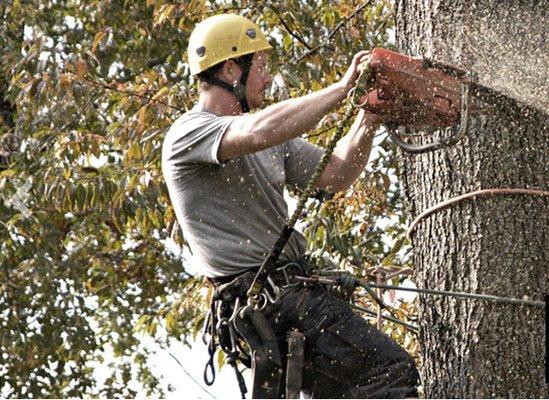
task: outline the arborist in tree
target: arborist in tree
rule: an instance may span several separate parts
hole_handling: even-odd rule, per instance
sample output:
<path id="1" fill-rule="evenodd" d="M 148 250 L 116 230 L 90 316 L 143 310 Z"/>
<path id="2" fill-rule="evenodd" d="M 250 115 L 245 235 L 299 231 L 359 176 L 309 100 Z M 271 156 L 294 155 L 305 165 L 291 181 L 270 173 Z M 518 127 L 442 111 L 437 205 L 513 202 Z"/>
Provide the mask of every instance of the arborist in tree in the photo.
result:
<path id="1" fill-rule="evenodd" d="M 188 58 L 191 74 L 198 78 L 200 95 L 197 105 L 177 119 L 165 137 L 162 159 L 162 167 L 176 215 L 197 265 L 216 289 L 208 324 L 210 359 L 205 375 L 208 381 L 213 381 L 213 357 L 216 339 L 227 354 L 227 361 L 234 366 L 244 395 L 245 390 L 242 378 L 236 366 L 237 359 L 254 368 L 253 397 L 294 397 L 300 390 L 307 396 L 327 398 L 360 397 L 396 398 L 417 396 L 416 388 L 418 376 L 414 361 L 400 346 L 352 311 L 348 303 L 318 284 L 304 284 L 293 277 L 309 275 L 314 266 L 305 253 L 307 239 L 297 231 L 290 237 L 260 293 L 261 305 L 247 312 L 247 292 L 255 276 L 288 219 L 288 209 L 283 193 L 285 187 L 303 189 L 321 157 L 324 150 L 299 137 L 314 128 L 321 118 L 338 107 L 353 87 L 359 74 L 358 66 L 369 59 L 366 51 L 358 52 L 341 80 L 323 89 L 298 98 L 286 100 L 262 109 L 265 91 L 271 83 L 266 52 L 272 47 L 256 24 L 241 16 L 226 14 L 207 18 L 196 26 L 189 40 Z M 378 116 L 361 109 L 345 137 L 338 144 L 319 180 L 318 188 L 331 193 L 347 189 L 363 170 L 368 160 L 373 136 L 380 124 Z M 287 394 L 282 393 L 281 382 L 285 375 Z M 291 342 L 288 354 L 289 337 L 305 339 Z M 304 348 L 304 357 L 299 359 L 299 350 Z"/>

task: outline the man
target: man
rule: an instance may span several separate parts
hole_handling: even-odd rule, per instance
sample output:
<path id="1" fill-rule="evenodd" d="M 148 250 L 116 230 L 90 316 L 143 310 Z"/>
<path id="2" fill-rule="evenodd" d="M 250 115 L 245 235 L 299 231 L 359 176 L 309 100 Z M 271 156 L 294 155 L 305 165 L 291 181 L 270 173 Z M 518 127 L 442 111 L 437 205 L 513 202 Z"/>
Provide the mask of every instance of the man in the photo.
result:
<path id="1" fill-rule="evenodd" d="M 208 18 L 196 26 L 189 40 L 188 54 L 191 73 L 198 78 L 200 89 L 198 104 L 175 122 L 166 136 L 163 149 L 163 170 L 175 212 L 198 267 L 216 285 L 231 283 L 244 274 L 254 276 L 288 219 L 288 213 L 283 194 L 285 186 L 304 188 L 324 150 L 298 137 L 317 124 L 322 117 L 337 107 L 346 97 L 357 80 L 359 63 L 368 61 L 368 52 L 356 53 L 348 70 L 340 81 L 319 91 L 272 105 L 254 113 L 247 111 L 262 107 L 265 90 L 271 83 L 265 52 L 272 47 L 255 23 L 237 15 L 225 14 Z M 329 398 L 350 397 L 416 397 L 417 372 L 413 360 L 402 348 L 351 311 L 347 303 L 327 292 L 319 285 L 293 284 L 283 288 L 281 299 L 266 306 L 264 312 L 283 350 L 285 335 L 293 328 L 305 334 L 305 359 L 302 390 L 308 396 Z M 376 115 L 360 110 L 347 134 L 338 144 L 319 181 L 319 188 L 331 192 L 345 190 L 360 174 L 368 160 L 373 136 L 380 123 Z M 304 256 L 307 242 L 302 234 L 294 232 L 279 259 L 280 269 L 290 264 L 307 268 Z"/>

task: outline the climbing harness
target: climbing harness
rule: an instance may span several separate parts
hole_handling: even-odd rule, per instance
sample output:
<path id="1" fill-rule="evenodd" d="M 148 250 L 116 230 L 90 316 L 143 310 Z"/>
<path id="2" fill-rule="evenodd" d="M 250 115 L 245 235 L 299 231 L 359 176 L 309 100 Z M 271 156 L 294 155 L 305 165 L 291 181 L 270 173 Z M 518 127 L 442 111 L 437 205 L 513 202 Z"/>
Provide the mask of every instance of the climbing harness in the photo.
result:
<path id="1" fill-rule="evenodd" d="M 207 314 L 202 335 L 203 342 L 207 345 L 209 358 L 205 366 L 203 376 L 205 383 L 209 386 L 213 384 L 215 380 L 214 356 L 218 345 L 226 355 L 226 362 L 232 366 L 238 383 L 242 398 L 245 398 L 247 390 L 243 376 L 238 367 L 237 362 L 239 361 L 247 367 L 251 367 L 251 357 L 241 344 L 240 338 L 235 330 L 234 321 L 235 315 L 234 310 L 238 309 L 239 296 L 246 286 L 246 280 L 252 277 L 251 272 L 240 276 L 228 284 L 215 286 L 208 314 Z M 235 305 L 232 311 L 228 306 L 233 302 Z"/>
<path id="2" fill-rule="evenodd" d="M 246 305 L 235 313 L 234 325 L 237 330 L 242 336 L 251 349 L 252 363 L 252 398 L 276 398 L 280 397 L 283 371 L 282 368 L 282 361 L 277 342 L 269 322 L 261 310 Z"/>
<path id="3" fill-rule="evenodd" d="M 237 360 L 252 370 L 252 398 L 278 398 L 282 395 L 284 388 L 282 359 L 274 333 L 263 311 L 267 305 L 277 303 L 280 299 L 282 291 L 301 284 L 294 276 L 307 274 L 304 260 L 299 262 L 291 262 L 280 265 L 269 276 L 259 298 L 258 308 L 246 303 L 245 293 L 254 277 L 254 271 L 249 271 L 235 277 L 212 280 L 214 287 L 210 310 L 206 318 L 203 334 L 203 341 L 208 347 L 209 358 L 204 369 L 204 379 L 207 385 L 213 384 L 215 377 L 214 356 L 218 346 L 224 351 L 227 361 L 234 369 L 241 393 L 243 399 L 248 391 L 241 373 L 237 367 Z M 292 368 L 303 362 L 302 357 L 299 352 L 300 344 L 297 338 L 300 334 L 296 333 L 288 338 L 289 344 L 295 347 L 295 352 L 288 356 L 287 362 Z M 300 383 L 297 376 L 291 374 L 286 376 L 286 390 L 295 393 L 295 389 Z M 247 350 L 242 346 L 242 342 L 247 344 Z"/>

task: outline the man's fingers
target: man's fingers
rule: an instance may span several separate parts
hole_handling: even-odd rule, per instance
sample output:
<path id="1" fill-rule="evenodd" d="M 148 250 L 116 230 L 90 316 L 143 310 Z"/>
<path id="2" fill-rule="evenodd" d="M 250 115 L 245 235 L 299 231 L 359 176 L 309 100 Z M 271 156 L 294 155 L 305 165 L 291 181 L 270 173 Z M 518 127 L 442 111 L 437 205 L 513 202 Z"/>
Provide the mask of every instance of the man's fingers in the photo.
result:
<path id="1" fill-rule="evenodd" d="M 369 61 L 371 58 L 371 56 L 369 52 L 364 55 L 362 55 L 360 59 L 360 63 L 362 63 L 366 61 Z"/>
<path id="2" fill-rule="evenodd" d="M 369 54 L 369 51 L 367 50 L 361 50 L 356 53 L 354 57 L 360 57 L 364 55 L 365 54 Z"/>
<path id="3" fill-rule="evenodd" d="M 360 51 L 354 55 L 353 60 L 353 64 L 357 65 L 363 62 L 361 61 L 363 60 L 370 55 L 368 51 Z"/>
<path id="4" fill-rule="evenodd" d="M 368 59 L 370 53 L 366 50 L 363 50 L 356 53 L 353 57 L 351 64 L 348 68 L 343 79 L 349 91 L 356 80 L 359 75 L 359 65 L 363 63 L 364 61 Z"/>

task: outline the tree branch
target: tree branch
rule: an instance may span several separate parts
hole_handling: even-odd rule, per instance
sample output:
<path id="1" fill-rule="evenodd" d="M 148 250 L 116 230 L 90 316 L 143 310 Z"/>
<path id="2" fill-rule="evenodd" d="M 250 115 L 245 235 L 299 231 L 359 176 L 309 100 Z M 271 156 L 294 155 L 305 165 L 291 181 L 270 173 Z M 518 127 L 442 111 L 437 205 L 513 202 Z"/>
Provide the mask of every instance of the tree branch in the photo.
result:
<path id="1" fill-rule="evenodd" d="M 393 19 L 394 17 L 394 13 L 391 12 L 378 26 L 376 30 L 376 33 L 373 39 L 372 40 L 372 45 L 376 44 L 374 42 L 378 39 L 380 34 L 382 30 L 392 17 Z"/>
<path id="2" fill-rule="evenodd" d="M 207 394 L 212 398 L 216 398 L 214 395 L 205 388 L 187 371 L 183 365 L 176 356 L 162 344 L 157 341 L 156 343 L 158 344 L 160 348 L 168 353 L 171 357 L 179 366 L 187 377 L 188 377 L 199 387 Z"/>
<path id="3" fill-rule="evenodd" d="M 109 90 L 124 94 L 131 96 L 135 96 L 146 100 L 152 102 L 154 102 L 165 105 L 173 109 L 177 110 L 181 112 L 186 112 L 186 110 L 180 108 L 172 105 L 168 103 L 153 98 L 154 96 L 145 95 L 132 91 L 121 90 L 104 83 L 96 81 L 85 76 L 86 81 L 103 88 Z"/>
<path id="4" fill-rule="evenodd" d="M 325 40 L 320 43 L 316 46 L 304 54 L 295 61 L 295 63 L 301 62 L 305 58 L 313 54 L 318 51 L 321 47 L 325 46 L 327 43 L 340 28 L 344 25 L 351 19 L 358 15 L 363 9 L 372 3 L 372 0 L 366 2 L 359 7 L 352 13 L 343 20 L 338 23 L 334 28 L 328 35 Z"/>
<path id="5" fill-rule="evenodd" d="M 304 46 L 309 50 L 311 50 L 311 46 L 306 42 L 302 35 L 295 32 L 290 28 L 286 22 L 282 17 L 280 11 L 275 6 L 271 6 L 271 8 L 275 13 L 279 19 L 279 20 L 285 28 L 289 34 L 297 40 Z"/>

